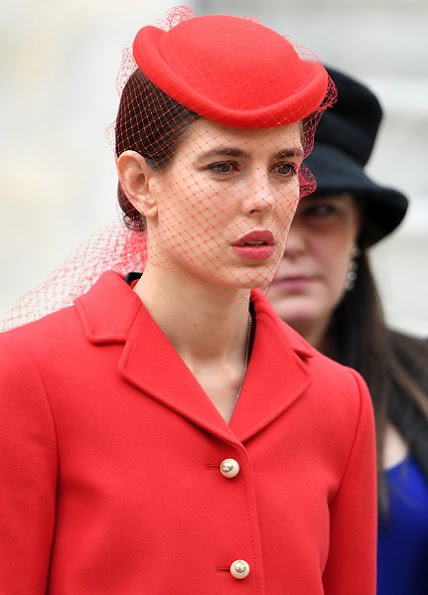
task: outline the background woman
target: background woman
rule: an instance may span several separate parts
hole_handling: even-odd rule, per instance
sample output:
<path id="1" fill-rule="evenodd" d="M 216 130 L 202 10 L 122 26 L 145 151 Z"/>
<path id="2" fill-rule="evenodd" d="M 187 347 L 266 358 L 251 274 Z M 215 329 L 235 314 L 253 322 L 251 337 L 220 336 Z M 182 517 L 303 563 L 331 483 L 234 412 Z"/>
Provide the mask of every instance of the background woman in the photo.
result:
<path id="1" fill-rule="evenodd" d="M 75 304 L 33 323 L 0 335 L 0 453 L 0 591 L 12 595 L 52 593 L 81 595 L 227 593 L 241 588 L 250 593 L 357 595 L 374 593 L 375 499 L 374 437 L 370 397 L 360 375 L 318 354 L 277 317 L 261 289 L 269 284 L 280 264 L 290 223 L 300 196 L 313 188 L 312 178 L 301 162 L 311 149 L 315 124 L 335 94 L 323 65 L 297 53 L 290 42 L 271 30 L 248 20 L 221 16 L 193 17 L 184 9 L 172 14 L 166 28 L 143 27 L 133 43 L 133 58 L 126 56 L 121 79 L 125 81 L 115 129 L 120 202 L 129 225 L 146 238 L 147 262 L 142 276 L 106 272 Z"/>
<path id="2" fill-rule="evenodd" d="M 367 249 L 395 229 L 405 215 L 408 201 L 402 193 L 375 183 L 363 171 L 372 150 L 382 115 L 379 101 L 368 88 L 343 73 L 328 69 L 338 89 L 338 103 L 323 118 L 317 130 L 315 148 L 307 162 L 317 181 L 316 195 L 303 199 L 299 205 L 289 235 L 284 258 L 278 275 L 270 290 L 269 297 L 280 316 L 303 335 L 310 343 L 334 359 L 358 370 L 368 383 L 374 405 L 377 427 L 379 526 L 378 559 L 378 593 L 388 595 L 424 594 L 428 592 L 428 453 L 428 346 L 424 341 L 387 329 L 368 260 Z"/>

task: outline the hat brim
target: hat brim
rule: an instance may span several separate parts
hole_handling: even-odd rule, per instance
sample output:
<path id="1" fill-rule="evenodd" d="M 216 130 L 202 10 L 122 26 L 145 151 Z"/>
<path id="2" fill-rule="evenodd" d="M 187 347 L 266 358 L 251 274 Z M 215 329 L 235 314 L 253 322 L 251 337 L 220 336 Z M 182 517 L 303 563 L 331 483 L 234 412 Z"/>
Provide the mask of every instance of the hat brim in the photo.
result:
<path id="1" fill-rule="evenodd" d="M 359 164 L 339 149 L 323 143 L 316 143 L 312 152 L 304 162 L 315 177 L 317 184 L 316 194 L 334 194 L 346 192 L 353 194 L 364 201 L 364 210 L 363 233 L 366 228 L 367 233 L 366 240 L 369 245 L 374 244 L 390 233 L 398 226 L 405 216 L 408 205 L 408 199 L 401 192 L 378 184 L 369 178 Z"/>

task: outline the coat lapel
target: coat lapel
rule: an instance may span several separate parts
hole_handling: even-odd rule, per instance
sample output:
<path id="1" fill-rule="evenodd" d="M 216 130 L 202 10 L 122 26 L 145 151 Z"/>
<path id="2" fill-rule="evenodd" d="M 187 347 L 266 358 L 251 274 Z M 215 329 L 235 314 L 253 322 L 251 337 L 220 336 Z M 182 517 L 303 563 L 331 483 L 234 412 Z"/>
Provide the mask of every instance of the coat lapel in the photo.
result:
<path id="1" fill-rule="evenodd" d="M 158 327 L 147 311 L 139 298 L 117 273 L 108 272 L 103 274 L 90 291 L 75 301 L 88 340 L 95 344 L 124 343 L 124 348 L 118 366 L 119 373 L 128 382 L 143 392 L 190 421 L 229 443 L 237 444 L 237 439 L 168 339 Z"/>
<path id="2" fill-rule="evenodd" d="M 312 353 L 311 348 L 276 316 L 266 297 L 260 292 L 252 292 L 256 319 L 256 329 L 252 353 L 242 391 L 230 423 L 227 425 L 175 349 L 150 316 L 138 297 L 117 273 L 111 272 L 104 274 L 88 293 L 76 300 L 76 307 L 82 321 L 87 339 L 96 344 L 125 343 L 118 367 L 119 372 L 126 381 L 175 412 L 214 435 L 232 444 L 246 441 L 276 419 L 300 396 L 312 381 L 305 362 Z"/>
<path id="3" fill-rule="evenodd" d="M 130 331 L 119 365 L 119 370 L 123 377 L 133 384 L 177 413 L 213 434 L 228 442 L 237 443 L 236 438 L 217 410 L 168 339 L 162 332 L 144 308 L 141 309 Z"/>
<path id="4" fill-rule="evenodd" d="M 253 291 L 252 296 L 256 318 L 256 330 L 250 362 L 239 399 L 230 423 L 230 427 L 241 442 L 245 442 L 275 420 L 303 394 L 312 381 L 306 360 L 312 357 L 313 349 L 294 331 L 279 319 L 264 294 L 259 291 Z"/>

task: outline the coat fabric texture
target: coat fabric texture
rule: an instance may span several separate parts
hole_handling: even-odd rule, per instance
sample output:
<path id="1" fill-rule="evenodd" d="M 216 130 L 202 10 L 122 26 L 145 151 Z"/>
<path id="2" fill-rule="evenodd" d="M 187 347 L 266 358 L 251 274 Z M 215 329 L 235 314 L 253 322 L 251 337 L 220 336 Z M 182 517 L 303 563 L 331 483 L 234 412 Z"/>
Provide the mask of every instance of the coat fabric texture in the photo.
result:
<path id="1" fill-rule="evenodd" d="M 116 273 L 108 272 L 72 306 L 36 322 L 0 335 L 0 593 L 10 595 L 131 595 L 210 594 L 375 595 L 376 490 L 375 485 L 374 428 L 370 396 L 359 374 L 322 356 L 279 319 L 261 291 L 252 292 L 256 324 L 253 349 L 242 391 L 230 423 L 226 423 L 131 288 Z M 218 466 L 227 457 L 238 461 L 241 470 L 233 479 L 222 476 Z M 237 558 L 247 561 L 251 572 L 240 581 L 228 569 Z"/>

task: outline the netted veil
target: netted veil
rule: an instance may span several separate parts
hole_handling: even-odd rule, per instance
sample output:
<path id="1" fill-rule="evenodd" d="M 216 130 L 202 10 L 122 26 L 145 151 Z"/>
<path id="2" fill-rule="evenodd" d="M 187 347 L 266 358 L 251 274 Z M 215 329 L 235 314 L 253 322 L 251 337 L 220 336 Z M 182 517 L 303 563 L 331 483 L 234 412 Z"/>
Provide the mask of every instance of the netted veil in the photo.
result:
<path id="1" fill-rule="evenodd" d="M 277 237 L 280 226 L 287 227 L 291 222 L 297 187 L 300 197 L 310 194 L 316 189 L 315 179 L 304 163 L 295 164 L 294 148 L 300 148 L 303 159 L 311 152 L 316 126 L 324 110 L 335 102 L 336 88 L 313 53 L 286 40 L 286 63 L 284 67 L 284 37 L 250 19 L 216 16 L 197 18 L 188 7 L 176 7 L 169 12 L 164 20 L 139 31 L 131 49 L 125 49 L 117 80 L 120 103 L 117 119 L 107 130 L 107 137 L 114 150 L 116 161 L 126 150 L 141 155 L 166 189 L 176 183 L 177 204 L 162 198 L 167 192 L 160 193 L 158 216 L 161 225 L 152 225 L 148 232 L 146 219 L 130 200 L 119 182 L 117 190 L 118 202 L 123 212 L 123 220 L 114 222 L 92 236 L 87 243 L 71 255 L 41 284 L 18 299 L 1 324 L 0 330 L 7 330 L 38 319 L 67 306 L 91 287 L 106 270 L 114 270 L 123 276 L 132 271 L 142 272 L 147 263 L 167 268 L 173 266 L 175 252 L 195 266 L 201 261 L 208 277 L 218 276 L 227 261 L 218 247 L 218 237 L 234 214 L 233 205 L 224 191 L 226 179 L 229 187 L 236 186 L 236 196 L 251 192 L 241 179 L 247 158 L 244 150 L 237 156 L 218 148 L 211 132 L 217 130 L 220 139 L 234 140 L 233 131 L 248 130 L 248 138 L 257 140 L 264 151 L 270 150 L 271 130 L 281 127 L 287 131 L 287 150 L 274 156 L 269 173 L 272 189 L 258 188 L 263 203 L 263 192 L 275 194 L 279 207 L 269 221 L 272 237 Z M 248 267 L 248 279 L 244 278 L 239 264 L 252 257 L 261 259 L 272 248 L 268 236 L 231 245 L 238 262 L 225 281 L 251 287 L 255 267 Z M 237 221 L 232 233 L 245 239 L 248 225 Z M 271 269 L 258 284 L 266 290 L 277 271 Z M 171 163 L 181 175 L 178 183 L 168 181 Z M 285 237 L 281 237 L 274 247 L 278 252 L 285 247 Z M 203 162 L 204 157 L 216 151 L 224 154 Z M 185 152 L 186 140 L 194 153 Z M 254 71 L 258 72 L 259 81 L 254 85 Z M 228 45 L 223 41 L 229 34 Z"/>

